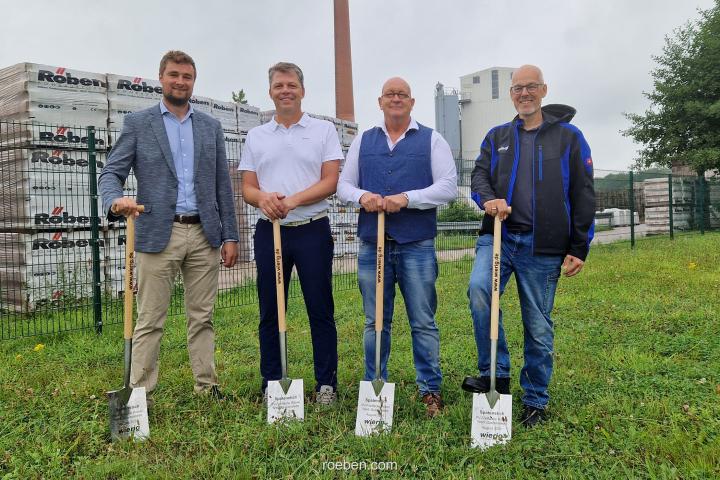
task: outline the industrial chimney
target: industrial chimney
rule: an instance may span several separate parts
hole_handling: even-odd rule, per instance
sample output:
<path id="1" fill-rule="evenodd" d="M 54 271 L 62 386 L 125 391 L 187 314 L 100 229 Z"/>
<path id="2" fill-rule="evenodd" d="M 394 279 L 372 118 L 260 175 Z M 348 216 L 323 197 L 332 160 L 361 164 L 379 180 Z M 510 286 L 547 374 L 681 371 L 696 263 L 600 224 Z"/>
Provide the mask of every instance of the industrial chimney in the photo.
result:
<path id="1" fill-rule="evenodd" d="M 334 30 L 335 52 L 335 82 L 336 104 L 336 117 L 345 120 L 355 122 L 352 76 L 352 67 L 350 41 L 348 0 L 334 0 Z"/>

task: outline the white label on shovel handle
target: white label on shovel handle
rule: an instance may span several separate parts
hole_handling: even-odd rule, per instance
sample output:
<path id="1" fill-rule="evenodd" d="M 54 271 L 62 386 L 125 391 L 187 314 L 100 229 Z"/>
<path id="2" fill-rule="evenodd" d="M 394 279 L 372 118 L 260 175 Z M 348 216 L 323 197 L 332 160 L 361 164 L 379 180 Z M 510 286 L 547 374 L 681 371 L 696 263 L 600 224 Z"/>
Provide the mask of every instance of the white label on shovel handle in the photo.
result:
<path id="1" fill-rule="evenodd" d="M 367 436 L 382 433 L 389 433 L 392 428 L 395 386 L 395 383 L 384 383 L 380 395 L 376 395 L 371 381 L 360 381 L 355 433 L 358 436 Z"/>
<path id="2" fill-rule="evenodd" d="M 115 410 L 111 408 L 111 436 L 113 440 L 132 438 L 136 440 L 143 440 L 149 437 L 150 433 L 146 399 L 146 392 L 144 387 L 133 388 L 127 404 L 122 408 Z"/>
<path id="3" fill-rule="evenodd" d="M 267 421 L 271 424 L 281 420 L 304 420 L 304 392 L 302 379 L 293 379 L 287 393 L 284 392 L 279 381 L 269 381 L 267 388 L 267 406 L 268 408 Z"/>
<path id="4" fill-rule="evenodd" d="M 493 408 L 491 408 L 484 393 L 473 393 L 473 400 L 471 436 L 471 446 L 484 449 L 497 444 L 503 444 L 511 439 L 512 429 L 512 395 L 499 395 L 499 399 Z"/>

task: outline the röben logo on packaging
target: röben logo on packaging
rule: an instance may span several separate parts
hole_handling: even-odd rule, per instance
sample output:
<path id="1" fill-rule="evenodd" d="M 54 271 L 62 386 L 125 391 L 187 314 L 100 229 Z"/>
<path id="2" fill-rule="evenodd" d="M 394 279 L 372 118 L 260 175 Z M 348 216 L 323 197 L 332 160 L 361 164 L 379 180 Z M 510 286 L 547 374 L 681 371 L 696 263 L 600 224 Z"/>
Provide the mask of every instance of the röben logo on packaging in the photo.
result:
<path id="1" fill-rule="evenodd" d="M 49 249 L 53 250 L 71 248 L 85 248 L 91 246 L 92 239 L 81 239 L 71 240 L 62 238 L 62 232 L 57 232 L 53 234 L 52 238 L 38 238 L 33 240 L 32 247 L 33 250 L 45 250 Z M 104 245 L 104 240 L 98 239 L 98 245 L 103 248 Z"/>
<path id="2" fill-rule="evenodd" d="M 71 215 L 66 212 L 63 212 L 64 207 L 58 206 L 52 210 L 51 214 L 43 213 L 36 214 L 34 220 L 35 225 L 60 225 L 58 224 L 69 225 L 80 224 L 84 225 L 90 223 L 90 217 L 78 215 L 78 216 Z"/>
<path id="3" fill-rule="evenodd" d="M 64 153 L 60 150 L 53 150 L 52 153 L 45 151 L 33 151 L 31 155 L 31 163 L 37 163 L 59 165 L 71 167 L 75 166 L 80 167 L 89 167 L 89 160 L 82 158 L 72 158 L 66 153 Z M 101 168 L 105 165 L 100 161 L 96 161 L 96 167 Z"/>
<path id="4" fill-rule="evenodd" d="M 49 131 L 41 131 L 39 134 L 40 141 L 51 142 L 69 145 L 87 145 L 88 141 L 88 137 L 74 134 L 69 128 L 61 126 L 55 132 Z M 97 147 L 104 146 L 106 141 L 96 135 L 95 142 Z"/>
<path id="5" fill-rule="evenodd" d="M 89 86 L 106 87 L 106 83 L 98 79 L 91 78 L 79 77 L 73 75 L 63 67 L 58 67 L 55 72 L 41 69 L 38 72 L 37 80 L 40 82 L 46 82 L 56 84 Z"/>
<path id="6" fill-rule="evenodd" d="M 126 90 L 138 92 L 151 93 L 162 95 L 162 86 L 157 86 L 149 85 L 140 77 L 134 77 L 132 81 L 125 79 L 119 79 L 117 85 L 117 90 Z"/>

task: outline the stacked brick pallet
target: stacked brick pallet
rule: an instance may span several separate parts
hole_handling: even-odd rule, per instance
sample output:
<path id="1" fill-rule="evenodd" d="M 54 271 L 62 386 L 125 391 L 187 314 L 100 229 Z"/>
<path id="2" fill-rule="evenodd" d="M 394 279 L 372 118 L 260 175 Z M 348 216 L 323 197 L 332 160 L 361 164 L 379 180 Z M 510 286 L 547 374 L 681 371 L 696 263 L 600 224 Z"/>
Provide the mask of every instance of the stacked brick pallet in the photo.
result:
<path id="1" fill-rule="evenodd" d="M 0 219 L 0 309 L 27 311 L 47 302 L 60 302 L 89 295 L 92 258 L 90 223 L 92 205 L 89 193 L 90 177 L 87 126 L 96 126 L 96 169 L 99 174 L 106 161 L 108 152 L 122 128 L 125 115 L 157 104 L 162 97 L 162 88 L 158 80 L 134 76 L 95 73 L 32 63 L 22 63 L 0 70 Z M 254 208 L 246 206 L 241 197 L 241 177 L 237 169 L 247 131 L 261 124 L 261 118 L 271 119 L 272 112 L 260 112 L 258 108 L 193 95 L 190 102 L 195 110 L 210 114 L 219 120 L 224 132 L 228 165 L 236 195 L 236 206 L 240 231 L 240 261 L 253 261 L 252 236 L 258 216 Z M 109 223 L 100 212 L 101 229 L 99 243 L 103 286 L 107 294 L 116 295 L 122 290 L 124 227 L 123 223 Z M 357 213 L 351 216 L 343 205 L 332 210 L 338 245 L 337 254 L 353 253 L 358 249 L 353 244 Z M 345 152 L 357 131 L 357 124 L 323 116 L 315 116 L 333 122 Z M 131 173 L 125 186 L 126 195 L 135 196 L 135 180 Z"/>
<path id="2" fill-rule="evenodd" d="M 688 230 L 694 228 L 693 214 L 695 199 L 693 180 L 675 176 L 672 180 L 672 205 L 670 201 L 669 179 L 665 177 L 644 180 L 645 214 L 645 220 L 648 234 L 668 234 L 670 229 L 670 208 L 672 208 L 673 216 L 673 227 L 677 230 Z"/>
<path id="3" fill-rule="evenodd" d="M 22 63 L 0 70 L 0 222 L 0 308 L 12 311 L 27 311 L 47 302 L 61 302 L 88 296 L 91 283 L 91 227 L 90 167 L 86 126 L 96 126 L 96 171 L 100 172 L 106 160 L 106 153 L 121 129 L 125 115 L 157 104 L 162 96 L 161 84 L 156 80 L 112 74 L 102 74 L 29 63 Z M 100 214 L 101 236 L 99 240 L 102 280 L 106 293 L 114 295 L 122 291 L 124 224 L 110 223 Z M 240 156 L 241 137 L 235 104 L 197 96 L 190 99 L 194 109 L 215 116 L 223 125 L 230 170 L 234 171 Z M 243 117 L 244 131 L 260 123 L 256 108 L 255 119 Z M 127 195 L 135 196 L 135 182 L 131 173 L 125 186 Z"/>
<path id="4" fill-rule="evenodd" d="M 91 201 L 87 193 L 89 189 L 89 161 L 85 129 L 74 129 L 71 125 L 94 125 L 105 127 L 107 123 L 106 76 L 100 74 L 34 64 L 23 63 L 0 70 L 0 119 L 14 123 L 4 123 L 0 131 L 0 259 L 0 307 L 12 311 L 24 311 L 44 302 L 51 302 L 86 296 L 92 283 L 89 278 L 92 260 L 90 235 Z M 106 144 L 103 140 L 97 144 L 99 152 L 96 158 L 98 170 L 104 164 Z"/>

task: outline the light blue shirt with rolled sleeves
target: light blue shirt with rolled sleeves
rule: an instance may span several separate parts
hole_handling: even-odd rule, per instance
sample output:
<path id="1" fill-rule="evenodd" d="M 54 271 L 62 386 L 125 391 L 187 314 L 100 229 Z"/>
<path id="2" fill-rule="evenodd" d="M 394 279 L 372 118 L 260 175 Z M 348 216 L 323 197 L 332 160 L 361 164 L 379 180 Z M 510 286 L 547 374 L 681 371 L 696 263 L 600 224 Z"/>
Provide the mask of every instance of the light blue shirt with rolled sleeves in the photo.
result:
<path id="1" fill-rule="evenodd" d="M 178 194 L 175 213 L 185 215 L 198 215 L 197 200 L 194 185 L 194 146 L 192 122 L 192 116 L 194 112 L 192 105 L 189 105 L 189 109 L 184 118 L 179 119 L 165 106 L 164 102 L 160 100 L 160 108 L 178 179 Z"/>

